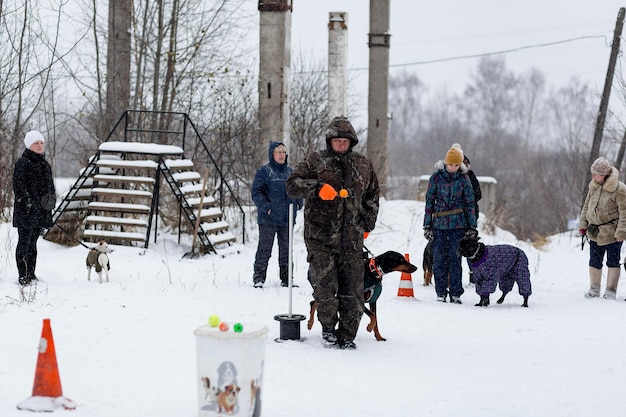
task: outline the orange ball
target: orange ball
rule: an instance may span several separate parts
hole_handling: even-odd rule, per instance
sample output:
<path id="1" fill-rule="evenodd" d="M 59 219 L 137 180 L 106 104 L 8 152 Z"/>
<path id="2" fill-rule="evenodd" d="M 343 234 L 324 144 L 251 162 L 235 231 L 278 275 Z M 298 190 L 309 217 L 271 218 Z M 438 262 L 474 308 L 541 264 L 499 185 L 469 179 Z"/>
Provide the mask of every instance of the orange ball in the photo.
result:
<path id="1" fill-rule="evenodd" d="M 345 189 L 341 189 L 339 192 L 339 196 L 342 198 L 346 198 L 348 195 L 348 191 Z"/>
<path id="2" fill-rule="evenodd" d="M 221 322 L 219 326 L 219 330 L 223 332 L 225 332 L 229 330 L 229 325 L 225 322 Z"/>

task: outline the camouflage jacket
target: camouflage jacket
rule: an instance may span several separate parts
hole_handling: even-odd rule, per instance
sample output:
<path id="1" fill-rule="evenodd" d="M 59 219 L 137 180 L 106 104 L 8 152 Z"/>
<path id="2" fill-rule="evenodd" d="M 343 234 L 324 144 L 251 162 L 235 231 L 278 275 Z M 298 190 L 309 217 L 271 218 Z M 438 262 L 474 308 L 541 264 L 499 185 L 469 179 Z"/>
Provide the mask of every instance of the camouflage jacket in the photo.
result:
<path id="1" fill-rule="evenodd" d="M 290 198 L 305 198 L 304 213 L 305 218 L 304 237 L 308 248 L 337 252 L 361 253 L 363 246 L 363 233 L 374 229 L 379 209 L 379 187 L 377 177 L 370 161 L 362 155 L 351 150 L 344 154 L 336 153 L 330 148 L 313 152 L 300 161 L 287 181 L 287 192 Z M 349 195 L 345 198 L 338 197 L 329 201 L 322 200 L 318 194 L 321 188 L 326 183 L 334 187 L 337 192 L 345 188 Z"/>

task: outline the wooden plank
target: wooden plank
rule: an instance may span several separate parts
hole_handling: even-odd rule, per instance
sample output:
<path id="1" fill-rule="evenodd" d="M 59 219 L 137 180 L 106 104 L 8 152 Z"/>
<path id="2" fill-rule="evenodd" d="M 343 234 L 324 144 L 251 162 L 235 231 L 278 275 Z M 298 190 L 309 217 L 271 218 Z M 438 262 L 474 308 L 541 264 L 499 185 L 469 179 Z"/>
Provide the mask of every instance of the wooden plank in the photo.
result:
<path id="1" fill-rule="evenodd" d="M 223 214 L 222 214 L 221 210 L 217 207 L 212 207 L 210 208 L 202 209 L 200 216 L 201 219 L 204 220 L 214 219 L 221 218 Z M 197 218 L 199 212 L 195 209 L 194 214 Z"/>
<path id="2" fill-rule="evenodd" d="M 72 200 L 72 201 L 68 203 L 67 207 L 64 210 L 64 212 L 67 211 L 86 210 L 88 207 L 88 200 Z"/>
<path id="3" fill-rule="evenodd" d="M 108 188 L 97 187 L 92 189 L 92 194 L 99 195 L 119 196 L 126 197 L 148 198 L 152 198 L 153 193 L 149 191 L 141 190 L 124 189 Z"/>
<path id="4" fill-rule="evenodd" d="M 225 221 L 218 221 L 214 222 L 206 222 L 202 223 L 200 227 L 201 227 L 204 232 L 208 234 L 215 234 L 226 230 L 229 228 L 229 224 Z"/>
<path id="5" fill-rule="evenodd" d="M 141 176 L 134 176 L 114 175 L 98 174 L 93 177 L 94 181 L 110 183 L 134 183 L 150 185 L 155 183 L 154 178 Z"/>
<path id="6" fill-rule="evenodd" d="M 116 212 L 129 213 L 136 213 L 149 214 L 150 210 L 150 207 L 146 205 L 136 204 L 113 203 L 99 202 L 91 202 L 88 206 L 89 210 L 100 211 Z"/>
<path id="7" fill-rule="evenodd" d="M 131 169 L 152 169 L 156 170 L 158 166 L 156 162 L 148 160 L 113 160 L 101 159 L 96 162 L 96 166 L 99 168 Z"/>
<path id="8" fill-rule="evenodd" d="M 200 181 L 201 177 L 200 174 L 194 171 L 182 171 L 184 172 L 179 172 L 175 173 L 172 175 L 175 180 L 180 183 L 186 182 L 199 181 Z"/>
<path id="9" fill-rule="evenodd" d="M 230 232 L 214 235 L 209 235 L 208 237 L 210 241 L 213 245 L 217 245 L 235 242 L 236 240 L 235 236 Z"/>
<path id="10" fill-rule="evenodd" d="M 184 150 L 180 147 L 171 145 L 165 145 L 150 143 L 110 141 L 108 141 L 101 144 L 98 149 L 102 152 L 108 152 L 131 153 L 138 154 L 161 155 L 182 155 Z"/>
<path id="11" fill-rule="evenodd" d="M 185 194 L 200 193 L 202 190 L 203 185 L 199 183 L 195 184 L 190 184 L 180 187 L 181 192 Z"/>
<path id="12" fill-rule="evenodd" d="M 193 170 L 194 166 L 193 161 L 186 159 L 178 159 L 176 160 L 168 159 L 163 162 L 171 171 L 184 171 Z"/>
<path id="13" fill-rule="evenodd" d="M 131 226 L 148 227 L 148 221 L 144 219 L 130 218 L 91 215 L 86 217 L 85 222 L 91 224 L 97 224 L 120 225 Z"/>
<path id="14" fill-rule="evenodd" d="M 91 188 L 93 184 L 93 180 L 92 177 L 88 177 L 81 183 L 80 188 Z M 75 188 L 75 183 L 72 187 L 72 189 Z"/>
<path id="15" fill-rule="evenodd" d="M 194 197 L 192 198 L 188 198 L 186 199 L 188 204 L 196 209 L 199 205 L 200 201 L 200 197 Z M 216 202 L 216 201 L 213 197 L 207 196 L 205 196 L 203 202 L 203 206 L 208 207 L 213 206 Z"/>
<path id="16" fill-rule="evenodd" d="M 83 231 L 83 238 L 95 237 L 100 239 L 105 238 L 111 238 L 127 240 L 136 241 L 145 241 L 146 235 L 141 233 L 131 232 L 105 231 L 107 230 L 94 230 L 88 229 Z"/>
<path id="17" fill-rule="evenodd" d="M 91 188 L 81 188 L 77 190 L 76 191 L 76 192 L 72 198 L 72 201 L 82 200 L 89 199 L 91 195 Z M 63 195 L 63 198 L 66 198 L 69 192 L 69 191 Z"/>

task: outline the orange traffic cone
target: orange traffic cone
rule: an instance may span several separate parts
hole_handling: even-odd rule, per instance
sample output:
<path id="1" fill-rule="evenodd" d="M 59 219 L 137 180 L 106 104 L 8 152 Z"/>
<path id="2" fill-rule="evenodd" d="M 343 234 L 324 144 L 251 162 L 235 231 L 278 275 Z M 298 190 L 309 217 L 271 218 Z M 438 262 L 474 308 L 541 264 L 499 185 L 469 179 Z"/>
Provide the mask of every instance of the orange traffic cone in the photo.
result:
<path id="1" fill-rule="evenodd" d="M 414 294 L 411 273 L 402 272 L 398 290 L 398 296 L 409 297 L 414 297 Z M 405 258 L 409 263 L 409 254 L 405 254 Z"/>
<path id="2" fill-rule="evenodd" d="M 75 408 L 74 402 L 62 396 L 62 389 L 58 369 L 55 348 L 50 325 L 50 319 L 44 319 L 41 337 L 38 348 L 39 351 L 32 393 L 32 397 L 18 404 L 17 408 L 21 410 L 53 412 L 55 408 L 62 407 L 70 410 Z"/>

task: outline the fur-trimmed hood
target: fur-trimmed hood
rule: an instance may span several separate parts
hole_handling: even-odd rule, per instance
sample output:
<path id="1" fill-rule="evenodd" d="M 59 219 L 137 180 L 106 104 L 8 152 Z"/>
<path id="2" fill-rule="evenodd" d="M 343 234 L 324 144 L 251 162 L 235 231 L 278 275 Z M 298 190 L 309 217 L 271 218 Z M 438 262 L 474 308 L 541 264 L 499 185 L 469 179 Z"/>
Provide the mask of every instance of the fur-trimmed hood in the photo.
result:
<path id="1" fill-rule="evenodd" d="M 615 167 L 611 167 L 611 172 L 607 178 L 604 183 L 598 183 L 593 180 L 590 181 L 588 187 L 590 191 L 596 189 L 601 188 L 605 191 L 611 192 L 615 192 L 618 188 L 619 184 L 619 171 Z"/>
<path id="2" fill-rule="evenodd" d="M 444 170 L 446 165 L 443 159 L 438 161 L 434 164 L 434 167 L 437 171 Z M 460 171 L 464 174 L 466 174 L 469 170 L 465 163 L 462 163 L 460 167 Z"/>

